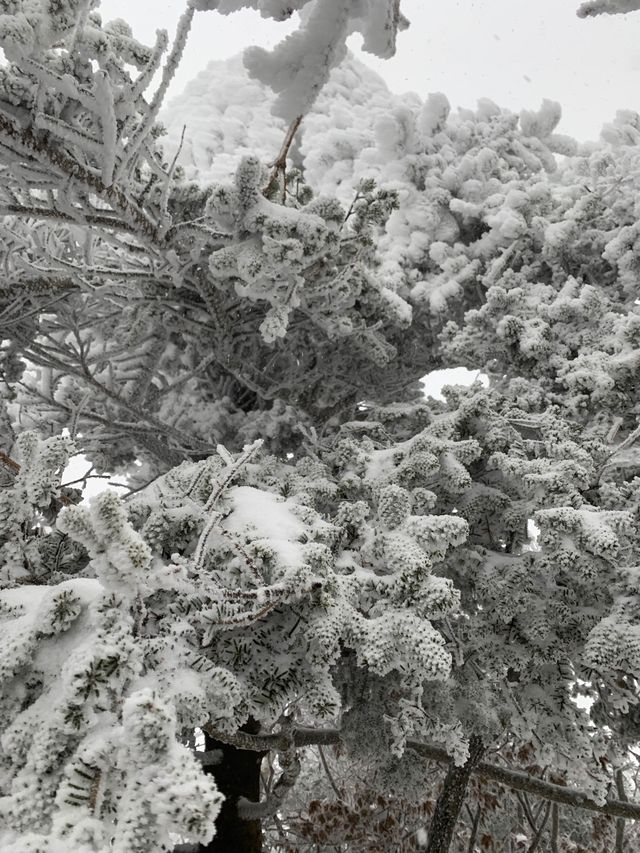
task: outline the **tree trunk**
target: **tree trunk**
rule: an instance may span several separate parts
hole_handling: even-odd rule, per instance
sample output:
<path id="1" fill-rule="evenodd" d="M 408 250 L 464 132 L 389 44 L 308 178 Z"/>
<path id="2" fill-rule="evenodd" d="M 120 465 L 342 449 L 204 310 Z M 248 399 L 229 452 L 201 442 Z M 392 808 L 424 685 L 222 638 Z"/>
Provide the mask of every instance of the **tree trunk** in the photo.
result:
<path id="1" fill-rule="evenodd" d="M 437 801 L 429 832 L 429 839 L 426 853 L 448 853 L 452 840 L 455 827 L 466 796 L 467 785 L 474 768 L 480 761 L 484 751 L 484 747 L 480 738 L 473 735 L 470 740 L 469 753 L 469 758 L 463 767 L 458 767 L 451 762 L 440 794 Z"/>
<path id="2" fill-rule="evenodd" d="M 208 845 L 200 845 L 198 853 L 262 853 L 262 828 L 260 820 L 243 820 L 238 816 L 237 803 L 239 798 L 244 797 L 254 802 L 258 802 L 260 798 L 260 768 L 265 752 L 242 750 L 216 740 L 205 733 L 205 750 L 219 750 L 222 754 L 221 762 L 205 768 L 205 772 L 213 775 L 218 788 L 225 798 L 221 811 L 216 821 L 216 835 Z M 251 720 L 241 730 L 254 735 L 259 731 L 260 725 Z"/>

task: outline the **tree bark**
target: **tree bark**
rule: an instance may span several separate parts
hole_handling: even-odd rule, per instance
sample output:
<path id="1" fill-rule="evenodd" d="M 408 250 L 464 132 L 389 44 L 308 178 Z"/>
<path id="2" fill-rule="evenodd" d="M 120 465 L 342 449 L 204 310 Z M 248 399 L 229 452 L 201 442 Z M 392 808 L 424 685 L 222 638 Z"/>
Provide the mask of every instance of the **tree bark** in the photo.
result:
<path id="1" fill-rule="evenodd" d="M 624 853 L 625 825 L 625 818 L 618 818 L 616 822 L 616 832 L 615 849 L 616 853 Z M 618 796 L 621 801 L 626 801 L 628 800 L 625 789 L 624 782 L 624 777 L 622 769 L 617 769 L 615 772 L 615 779 Z"/>
<path id="2" fill-rule="evenodd" d="M 484 753 L 484 747 L 480 738 L 473 735 L 470 740 L 469 751 L 469 758 L 463 766 L 457 766 L 451 762 L 440 794 L 437 801 L 429 832 L 429 838 L 426 853 L 448 853 L 453 837 L 454 830 L 464 803 L 469 779 Z"/>
<path id="3" fill-rule="evenodd" d="M 260 771 L 262 759 L 267 753 L 263 751 L 243 750 L 218 740 L 205 733 L 205 750 L 218 750 L 223 754 L 220 762 L 210 767 L 205 767 L 205 772 L 212 774 L 218 788 L 225 798 L 221 811 L 216 821 L 216 835 L 208 845 L 200 845 L 198 853 L 262 853 L 262 826 L 260 820 L 244 820 L 239 817 L 237 808 L 238 798 L 243 797 L 253 802 L 258 802 L 260 798 Z M 253 735 L 259 731 L 259 724 L 250 720 L 241 730 Z"/>

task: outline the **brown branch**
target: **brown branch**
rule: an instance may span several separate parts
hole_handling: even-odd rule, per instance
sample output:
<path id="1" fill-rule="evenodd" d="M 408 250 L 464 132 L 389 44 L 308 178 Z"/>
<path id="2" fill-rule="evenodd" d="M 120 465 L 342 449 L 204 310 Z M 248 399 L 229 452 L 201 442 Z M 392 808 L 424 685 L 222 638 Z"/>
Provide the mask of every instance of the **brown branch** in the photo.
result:
<path id="1" fill-rule="evenodd" d="M 625 819 L 620 816 L 616 821 L 616 832 L 615 849 L 616 853 L 624 853 Z M 621 801 L 628 802 L 628 798 L 625 791 L 623 770 L 618 768 L 615 772 L 615 780 L 618 796 Z"/>
<path id="2" fill-rule="evenodd" d="M 304 116 L 299 115 L 292 122 L 288 130 L 280 150 L 275 160 L 271 163 L 272 171 L 268 182 L 262 191 L 264 196 L 269 196 L 280 174 L 284 175 L 286 171 L 286 164 L 289 151 Z M 284 192 L 286 193 L 286 182 Z"/>
<path id="3" fill-rule="evenodd" d="M 337 796 L 338 800 L 343 801 L 343 793 L 338 788 L 331 772 L 323 750 L 322 745 L 318 744 L 317 746 L 323 768 L 331 786 Z"/>
<path id="4" fill-rule="evenodd" d="M 92 781 L 90 786 L 89 805 L 90 810 L 95 813 L 100 787 L 102 776 L 101 771 L 98 770 Z"/>
<path id="5" fill-rule="evenodd" d="M 0 460 L 4 466 L 14 474 L 18 474 L 20 470 L 20 465 L 2 451 L 0 451 Z"/>
<path id="6" fill-rule="evenodd" d="M 534 816 L 531 812 L 530 805 L 526 796 L 526 794 L 516 790 L 516 797 L 522 808 L 524 816 L 531 830 L 535 833 L 537 828 Z"/>
<path id="7" fill-rule="evenodd" d="M 54 291 L 71 291 L 81 289 L 80 283 L 68 277 L 42 277 L 38 277 L 19 279 L 8 284 L 7 289 L 13 292 L 27 293 L 32 295 L 36 295 Z"/>
<path id="8" fill-rule="evenodd" d="M 538 847 L 550 815 L 552 805 L 551 801 L 547 801 L 543 817 L 530 846 L 529 847 L 527 853 L 535 853 Z"/>
<path id="9" fill-rule="evenodd" d="M 434 812 L 429 829 L 427 853 L 447 853 L 450 848 L 460 813 L 467 795 L 468 784 L 474 769 L 478 764 L 485 750 L 482 740 L 478 735 L 472 735 L 469 744 L 469 753 L 466 762 L 462 765 L 455 764 L 449 756 L 447 772 L 437 799 Z"/>
<path id="10" fill-rule="evenodd" d="M 290 148 L 304 116 L 299 115 L 292 122 L 288 130 L 278 155 L 271 165 L 274 168 L 284 170 L 286 167 L 286 162 Z"/>
<path id="11" fill-rule="evenodd" d="M 620 817 L 629 820 L 640 820 L 640 804 L 619 800 L 608 800 L 602 805 L 593 801 L 584 791 L 544 781 L 518 770 L 513 770 L 481 761 L 473 770 L 473 774 L 502 785 L 515 791 L 522 791 L 550 801 L 616 818 Z M 253 735 L 237 732 L 232 735 L 221 733 L 209 726 L 202 727 L 212 737 L 241 749 L 258 751 L 285 750 L 288 738 L 278 733 L 268 733 Z M 297 748 L 319 744 L 334 745 L 341 743 L 341 732 L 337 729 L 314 729 L 301 727 L 293 731 L 294 744 Z M 430 760 L 449 765 L 451 758 L 445 749 L 416 741 L 407 741 L 407 748 Z"/>
<path id="12" fill-rule="evenodd" d="M 468 847 L 468 853 L 474 853 L 476 846 L 476 842 L 482 811 L 481 806 L 478 807 L 474 816 L 473 819 L 471 830 Z"/>
<path id="13" fill-rule="evenodd" d="M 288 793 L 294 786 L 301 772 L 301 763 L 291 739 L 287 750 L 278 754 L 278 762 L 283 770 L 265 800 L 258 802 L 253 802 L 241 796 L 238 801 L 238 812 L 241 818 L 245 820 L 263 819 L 278 813 Z"/>

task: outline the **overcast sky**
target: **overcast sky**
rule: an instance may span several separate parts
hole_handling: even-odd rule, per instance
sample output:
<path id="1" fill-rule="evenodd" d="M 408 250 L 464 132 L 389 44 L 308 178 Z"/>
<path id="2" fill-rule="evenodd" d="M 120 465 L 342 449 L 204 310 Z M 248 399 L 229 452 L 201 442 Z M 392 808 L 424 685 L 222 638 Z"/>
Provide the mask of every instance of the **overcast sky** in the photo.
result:
<path id="1" fill-rule="evenodd" d="M 422 97 L 432 91 L 443 91 L 454 106 L 474 106 L 477 99 L 485 96 L 510 109 L 537 107 L 544 96 L 562 102 L 564 119 L 559 130 L 583 139 L 596 138 L 603 122 L 611 119 L 618 108 L 640 109 L 640 13 L 582 20 L 574 13 L 580 0 L 402 0 L 402 9 L 413 25 L 399 37 L 396 57 L 385 62 L 359 52 L 357 37 L 352 45 L 361 58 L 380 73 L 393 91 L 415 91 Z M 292 25 L 262 20 L 257 12 L 246 11 L 225 17 L 214 12 L 198 13 L 182 66 L 169 96 L 177 96 L 186 83 L 212 59 L 223 59 L 238 53 L 249 44 L 273 45 Z M 131 23 L 140 40 L 152 41 L 155 29 L 166 28 L 172 33 L 185 0 L 102 0 L 103 19 L 122 17 Z"/>

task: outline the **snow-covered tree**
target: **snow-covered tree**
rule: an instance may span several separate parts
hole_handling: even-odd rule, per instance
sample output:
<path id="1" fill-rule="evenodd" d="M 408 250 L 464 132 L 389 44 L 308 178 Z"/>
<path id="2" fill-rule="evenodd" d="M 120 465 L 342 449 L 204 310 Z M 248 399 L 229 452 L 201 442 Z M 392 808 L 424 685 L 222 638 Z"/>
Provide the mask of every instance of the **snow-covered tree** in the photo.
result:
<path id="1" fill-rule="evenodd" d="M 6 0 L 0 4 L 0 130 L 2 463 L 0 557 L 0 845 L 20 853 L 143 853 L 194 844 L 211 851 L 260 851 L 263 822 L 286 815 L 288 794 L 308 772 L 304 749 L 332 745 L 367 777 L 338 820 L 363 827 L 368 797 L 413 808 L 411 842 L 438 853 L 451 849 L 466 792 L 478 803 L 463 843 L 473 851 L 491 784 L 542 798 L 553 849 L 561 836 L 559 802 L 616 819 L 622 845 L 625 819 L 640 817 L 640 805 L 627 801 L 623 778 L 640 702 L 640 614 L 638 607 L 637 353 L 636 206 L 640 118 L 621 112 L 599 146 L 586 149 L 554 132 L 561 114 L 555 102 L 517 116 L 487 101 L 454 115 L 444 95 L 396 99 L 346 55 L 345 38 L 357 29 L 366 49 L 388 57 L 404 20 L 395 0 L 190 1 L 170 49 L 166 33 L 145 48 L 122 20 L 103 24 L 95 1 Z M 251 48 L 226 95 L 211 102 L 222 118 L 212 149 L 157 118 L 196 13 L 231 13 L 246 4 L 278 20 L 300 11 L 300 29 L 269 53 Z M 80 451 L 99 475 L 117 473 L 128 485 L 83 503 L 80 491 L 60 482 L 69 459 Z M 419 380 L 427 371 L 462 364 L 487 374 L 490 386 L 449 387 L 442 401 L 424 398 Z M 538 813 L 510 827 L 511 799 L 499 820 L 538 845 L 546 825 Z M 260 131 L 242 126 L 232 98 L 253 103 Z M 322 802 L 296 823 L 316 845 L 334 842 L 310 831 Z M 432 761 L 448 767 L 435 798 Z M 262 787 L 260 766 L 266 755 L 273 773 Z M 432 820 L 414 803 L 434 799 Z M 275 114 L 267 136 L 265 102 Z"/>

